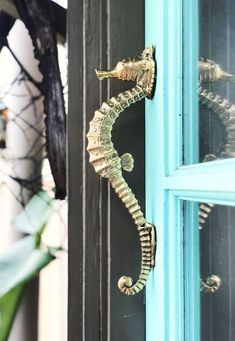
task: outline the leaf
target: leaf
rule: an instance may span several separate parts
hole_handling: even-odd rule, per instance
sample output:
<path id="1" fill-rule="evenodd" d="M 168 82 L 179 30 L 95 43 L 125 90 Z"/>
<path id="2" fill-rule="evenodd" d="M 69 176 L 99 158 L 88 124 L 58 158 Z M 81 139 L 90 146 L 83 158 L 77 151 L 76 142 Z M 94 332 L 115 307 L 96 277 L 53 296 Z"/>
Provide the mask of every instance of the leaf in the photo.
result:
<path id="1" fill-rule="evenodd" d="M 2 255 L 0 257 L 0 341 L 6 341 L 12 325 L 18 307 L 23 293 L 24 288 L 26 283 L 44 267 L 54 259 L 54 253 L 61 249 L 59 248 L 44 249 L 35 248 L 35 236 L 27 236 L 16 243 Z"/>
<path id="2" fill-rule="evenodd" d="M 16 273 L 26 261 L 31 254 L 35 248 L 35 238 L 32 236 L 28 236 L 18 241 L 0 256 L 0 292 L 1 292 L 6 284 Z"/>
<path id="3" fill-rule="evenodd" d="M 54 210 L 54 205 L 55 201 L 47 193 L 42 191 L 33 197 L 22 212 L 17 217 L 15 220 L 15 224 L 18 230 L 32 234 L 15 243 L 12 247 L 7 250 L 4 254 L 0 255 L 0 341 L 6 341 L 10 332 L 14 318 L 21 300 L 24 288 L 27 282 L 34 276 L 44 267 L 54 259 L 54 253 L 61 248 L 50 248 L 40 249 L 40 237 L 47 222 Z"/>
<path id="4" fill-rule="evenodd" d="M 11 290 L 18 285 L 27 281 L 37 273 L 52 260 L 54 259 L 54 257 L 49 249 L 44 250 L 38 249 L 40 248 L 35 249 L 35 236 L 28 236 L 15 243 L 4 255 L 0 256 L 0 298 Z"/>
<path id="5" fill-rule="evenodd" d="M 25 284 L 21 284 L 16 287 L 8 293 L 2 297 L 0 299 L 0 341 L 6 341 L 8 338 L 18 307 L 20 303 L 24 288 Z"/>
<path id="6" fill-rule="evenodd" d="M 46 224 L 51 216 L 55 209 L 55 204 L 56 200 L 51 197 L 48 192 L 44 191 L 40 191 L 30 199 L 26 206 L 15 219 L 15 225 L 18 230 L 28 234 L 34 234 L 43 229 Z"/>

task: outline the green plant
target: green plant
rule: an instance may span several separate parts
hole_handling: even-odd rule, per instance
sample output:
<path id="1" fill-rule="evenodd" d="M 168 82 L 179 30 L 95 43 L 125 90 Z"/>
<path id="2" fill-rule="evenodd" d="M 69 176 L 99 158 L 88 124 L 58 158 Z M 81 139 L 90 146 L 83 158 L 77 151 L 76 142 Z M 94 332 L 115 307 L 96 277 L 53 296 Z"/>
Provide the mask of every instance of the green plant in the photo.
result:
<path id="1" fill-rule="evenodd" d="M 13 244 L 4 254 L 0 256 L 0 341 L 6 341 L 10 332 L 12 325 L 26 285 L 32 278 L 38 274 L 40 270 L 50 263 L 55 257 L 56 252 L 62 249 L 59 247 L 49 247 L 41 244 L 41 236 L 46 226 L 48 220 L 54 211 L 54 205 L 55 201 L 49 196 L 47 192 L 39 192 L 31 199 L 26 207 L 17 217 L 15 221 L 16 228 L 23 232 L 30 234 Z"/>

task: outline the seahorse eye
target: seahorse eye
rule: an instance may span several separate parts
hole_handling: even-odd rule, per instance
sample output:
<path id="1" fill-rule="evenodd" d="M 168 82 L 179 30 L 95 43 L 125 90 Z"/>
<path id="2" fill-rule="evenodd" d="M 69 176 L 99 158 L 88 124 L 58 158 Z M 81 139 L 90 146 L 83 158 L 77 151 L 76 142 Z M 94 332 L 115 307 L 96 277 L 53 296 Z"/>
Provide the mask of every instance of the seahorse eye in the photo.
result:
<path id="1" fill-rule="evenodd" d="M 146 69 L 147 63 L 144 59 L 141 64 L 143 65 L 141 65 L 143 69 Z"/>
<path id="2" fill-rule="evenodd" d="M 125 63 L 122 61 L 120 62 L 118 62 L 116 68 L 118 69 L 123 68 L 123 67 Z"/>

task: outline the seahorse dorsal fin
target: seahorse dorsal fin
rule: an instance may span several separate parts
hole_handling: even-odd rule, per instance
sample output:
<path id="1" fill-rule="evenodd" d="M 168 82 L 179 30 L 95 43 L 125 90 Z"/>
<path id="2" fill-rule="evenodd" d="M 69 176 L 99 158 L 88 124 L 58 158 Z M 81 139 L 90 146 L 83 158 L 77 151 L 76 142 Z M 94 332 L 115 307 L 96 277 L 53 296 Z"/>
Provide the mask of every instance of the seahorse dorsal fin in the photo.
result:
<path id="1" fill-rule="evenodd" d="M 126 153 L 121 156 L 121 163 L 122 167 L 125 171 L 130 172 L 133 170 L 134 166 L 134 160 L 131 154 L 130 153 Z"/>

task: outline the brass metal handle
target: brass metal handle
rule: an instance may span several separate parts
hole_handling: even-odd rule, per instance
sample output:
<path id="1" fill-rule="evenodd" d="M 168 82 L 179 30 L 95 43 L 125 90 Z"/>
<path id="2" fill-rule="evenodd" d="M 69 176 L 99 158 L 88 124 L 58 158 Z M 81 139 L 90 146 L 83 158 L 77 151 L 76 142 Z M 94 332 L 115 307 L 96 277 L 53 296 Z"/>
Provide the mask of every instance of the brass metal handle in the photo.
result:
<path id="1" fill-rule="evenodd" d="M 123 80 L 133 80 L 136 84 L 131 90 L 125 91 L 103 103 L 100 109 L 96 110 L 94 117 L 90 123 L 90 128 L 87 135 L 88 139 L 88 145 L 87 150 L 90 155 L 90 161 L 99 175 L 108 179 L 112 187 L 126 207 L 134 220 L 139 234 L 141 247 L 141 254 L 142 258 L 139 278 L 134 284 L 131 277 L 123 276 L 118 280 L 118 287 L 122 293 L 129 295 L 133 295 L 142 290 L 146 283 L 151 269 L 154 265 L 155 251 L 155 230 L 154 226 L 146 221 L 136 198 L 132 191 L 123 177 L 122 170 L 130 172 L 133 168 L 134 161 L 132 155 L 128 153 L 120 156 L 114 148 L 111 138 L 112 127 L 119 115 L 123 112 L 125 108 L 138 101 L 146 97 L 152 99 L 155 80 L 155 72 L 154 49 L 151 47 L 143 50 L 141 54 L 135 57 L 125 59 L 117 63 L 116 67 L 111 71 L 96 71 L 97 75 L 100 80 L 113 77 Z"/>
<path id="2" fill-rule="evenodd" d="M 215 275 L 210 275 L 212 276 L 208 276 L 205 280 L 200 279 L 200 290 L 205 293 L 210 294 L 215 293 L 220 288 L 221 284 L 221 280 L 219 276 Z"/>

